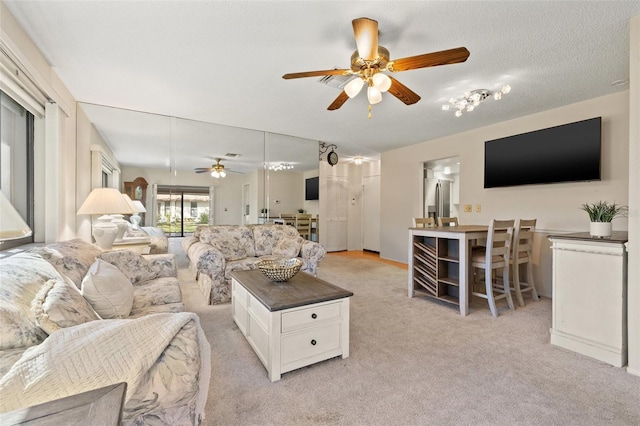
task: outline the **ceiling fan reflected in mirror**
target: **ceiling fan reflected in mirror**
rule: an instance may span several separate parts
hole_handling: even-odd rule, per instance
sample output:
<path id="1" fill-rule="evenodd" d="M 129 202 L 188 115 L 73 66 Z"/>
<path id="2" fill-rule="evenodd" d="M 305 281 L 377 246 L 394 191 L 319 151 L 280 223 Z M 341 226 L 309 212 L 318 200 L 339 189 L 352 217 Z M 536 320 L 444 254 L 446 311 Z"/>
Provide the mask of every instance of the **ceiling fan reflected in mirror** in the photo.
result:
<path id="1" fill-rule="evenodd" d="M 352 20 L 353 28 L 357 49 L 352 55 L 350 69 L 338 69 L 303 72 L 285 74 L 282 78 L 287 79 L 333 75 L 355 76 L 332 103 L 327 110 L 338 110 L 347 100 L 356 96 L 366 84 L 369 104 L 369 118 L 371 118 L 371 107 L 382 100 L 382 93 L 387 91 L 407 105 L 415 104 L 420 100 L 420 96 L 385 72 L 392 73 L 435 66 L 465 62 L 471 53 L 464 47 L 457 48 L 397 59 L 392 61 L 389 52 L 385 47 L 378 45 L 378 22 L 365 17 Z"/>
<path id="2" fill-rule="evenodd" d="M 194 168 L 195 173 L 209 173 L 210 171 L 212 177 L 217 178 L 223 178 L 227 176 L 227 172 L 238 173 L 225 167 L 221 162 L 222 158 L 215 158 L 216 163 L 210 167 L 206 168 Z"/>

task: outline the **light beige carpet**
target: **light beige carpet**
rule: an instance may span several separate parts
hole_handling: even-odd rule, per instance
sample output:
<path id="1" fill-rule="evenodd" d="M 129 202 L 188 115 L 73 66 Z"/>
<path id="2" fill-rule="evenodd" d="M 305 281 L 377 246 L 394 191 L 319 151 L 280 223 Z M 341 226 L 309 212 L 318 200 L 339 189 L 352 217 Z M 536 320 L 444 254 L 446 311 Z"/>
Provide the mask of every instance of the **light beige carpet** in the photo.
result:
<path id="1" fill-rule="evenodd" d="M 199 315 L 212 349 L 212 377 L 207 406 L 207 424 L 215 425 L 441 425 L 464 424 L 509 425 L 513 424 L 558 425 L 640 425 L 640 378 L 586 357 L 550 346 L 551 301 L 547 299 L 537 302 L 526 300 L 527 306 L 510 312 L 502 303 L 499 318 L 491 318 L 485 300 L 474 301 L 470 315 L 463 319 L 453 307 L 422 298 L 407 298 L 407 271 L 375 261 L 328 255 L 321 263 L 319 277 L 354 292 L 351 302 L 351 356 L 346 359 L 336 358 L 285 374 L 279 382 L 271 383 L 263 366 L 231 319 L 230 305 L 206 306 L 190 274 L 181 267 L 185 305 Z"/>

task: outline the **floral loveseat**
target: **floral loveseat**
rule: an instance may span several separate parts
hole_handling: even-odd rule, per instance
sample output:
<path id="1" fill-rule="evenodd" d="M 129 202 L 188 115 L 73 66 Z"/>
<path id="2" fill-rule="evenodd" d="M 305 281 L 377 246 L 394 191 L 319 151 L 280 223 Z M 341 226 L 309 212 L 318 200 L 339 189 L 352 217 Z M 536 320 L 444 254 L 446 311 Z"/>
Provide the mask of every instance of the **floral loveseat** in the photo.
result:
<path id="1" fill-rule="evenodd" d="M 116 251 L 104 252 L 97 246 L 78 239 L 45 245 L 0 260 L 0 412 L 6 412 L 121 382 L 128 383 L 123 415 L 123 425 L 157 424 L 198 424 L 202 420 L 207 396 L 210 373 L 210 348 L 195 314 L 184 312 L 174 255 L 143 256 L 131 251 Z"/>
<path id="2" fill-rule="evenodd" d="M 301 257 L 303 264 L 300 271 L 316 276 L 319 263 L 324 257 L 326 252 L 322 245 L 302 238 L 294 227 L 286 225 L 223 225 L 201 226 L 196 229 L 194 236 L 183 238 L 182 245 L 189 258 L 191 271 L 195 273 L 201 290 L 209 304 L 227 303 L 231 301 L 230 282 L 231 271 L 257 269 L 257 262 L 266 259 Z"/>

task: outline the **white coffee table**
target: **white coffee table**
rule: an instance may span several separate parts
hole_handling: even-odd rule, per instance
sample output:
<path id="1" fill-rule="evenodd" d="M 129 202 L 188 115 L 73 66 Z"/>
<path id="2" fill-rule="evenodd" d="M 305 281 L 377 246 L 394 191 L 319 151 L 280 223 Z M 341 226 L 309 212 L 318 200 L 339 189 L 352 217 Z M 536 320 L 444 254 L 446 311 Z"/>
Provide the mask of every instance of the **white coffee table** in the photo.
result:
<path id="1" fill-rule="evenodd" d="M 267 370 L 269 378 L 272 382 L 280 379 L 283 373 L 338 356 L 349 357 L 349 299 L 353 293 L 305 273 L 299 273 L 287 282 L 278 283 L 270 281 L 258 270 L 232 272 L 232 314 L 235 322 Z"/>

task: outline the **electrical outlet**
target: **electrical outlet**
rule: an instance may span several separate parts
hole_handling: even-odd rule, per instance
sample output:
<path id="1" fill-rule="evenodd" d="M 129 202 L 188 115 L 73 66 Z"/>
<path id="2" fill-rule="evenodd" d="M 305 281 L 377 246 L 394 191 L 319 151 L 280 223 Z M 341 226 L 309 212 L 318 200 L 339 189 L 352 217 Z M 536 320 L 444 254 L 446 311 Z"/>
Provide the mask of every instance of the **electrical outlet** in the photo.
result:
<path id="1" fill-rule="evenodd" d="M 472 212 L 472 205 L 465 204 L 464 207 L 464 212 L 468 212 L 466 213 Z"/>
<path id="2" fill-rule="evenodd" d="M 476 213 L 480 213 L 481 211 L 481 206 L 482 205 L 478 204 L 475 207 L 475 211 Z"/>

